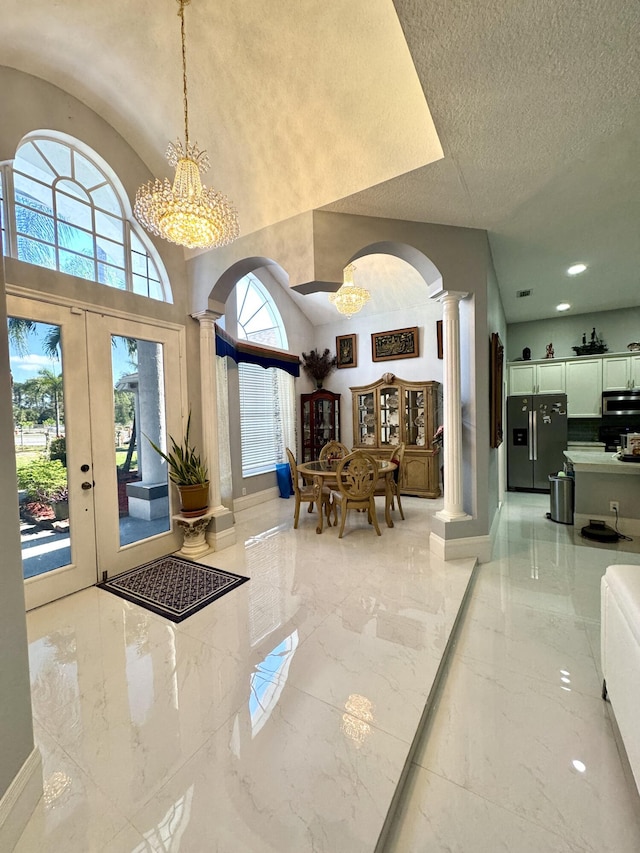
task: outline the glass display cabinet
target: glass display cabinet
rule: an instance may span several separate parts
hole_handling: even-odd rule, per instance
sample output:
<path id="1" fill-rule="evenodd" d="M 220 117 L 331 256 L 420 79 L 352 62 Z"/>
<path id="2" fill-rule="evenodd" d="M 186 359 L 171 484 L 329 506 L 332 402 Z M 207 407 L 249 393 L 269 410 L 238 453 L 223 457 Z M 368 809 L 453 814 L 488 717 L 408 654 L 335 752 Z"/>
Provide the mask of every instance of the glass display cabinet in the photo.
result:
<path id="1" fill-rule="evenodd" d="M 302 463 L 318 459 L 323 446 L 332 440 L 340 441 L 340 394 L 335 394 L 329 391 L 322 389 L 309 394 L 301 394 L 301 409 Z"/>
<path id="2" fill-rule="evenodd" d="M 402 380 L 392 374 L 386 374 L 379 380 L 369 385 L 351 388 L 353 411 L 354 446 L 365 449 L 374 456 L 388 458 L 396 445 L 405 442 L 405 453 L 403 467 L 400 473 L 400 493 L 435 498 L 440 496 L 439 473 L 439 448 L 432 445 L 431 441 L 438 426 L 437 409 L 439 383 L 434 381 L 417 382 Z"/>

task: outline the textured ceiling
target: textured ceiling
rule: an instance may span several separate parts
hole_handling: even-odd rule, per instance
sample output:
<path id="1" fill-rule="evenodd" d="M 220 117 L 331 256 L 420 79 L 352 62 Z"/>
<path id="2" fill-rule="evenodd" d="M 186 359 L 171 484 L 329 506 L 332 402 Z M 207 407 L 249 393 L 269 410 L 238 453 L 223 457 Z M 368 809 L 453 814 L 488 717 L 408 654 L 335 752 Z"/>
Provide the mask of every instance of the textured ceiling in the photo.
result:
<path id="1" fill-rule="evenodd" d="M 570 301 L 572 314 L 640 304 L 640 4 L 608 0 L 582 4 L 571 0 L 352 0 L 348 4 L 337 0 L 194 0 L 186 10 L 192 135 L 208 150 L 214 165 L 208 182 L 231 196 L 239 207 L 243 234 L 311 208 L 483 228 L 487 228 L 506 314 L 510 322 L 553 316 L 560 299 Z M 176 0 L 64 0 L 2 0 L 1 62 L 52 81 L 95 109 L 128 139 L 156 175 L 170 174 L 162 157 L 168 141 L 182 134 L 178 17 Z M 590 265 L 586 274 L 570 280 L 565 267 L 579 259 Z M 516 291 L 532 289 L 531 297 L 516 300 Z"/>

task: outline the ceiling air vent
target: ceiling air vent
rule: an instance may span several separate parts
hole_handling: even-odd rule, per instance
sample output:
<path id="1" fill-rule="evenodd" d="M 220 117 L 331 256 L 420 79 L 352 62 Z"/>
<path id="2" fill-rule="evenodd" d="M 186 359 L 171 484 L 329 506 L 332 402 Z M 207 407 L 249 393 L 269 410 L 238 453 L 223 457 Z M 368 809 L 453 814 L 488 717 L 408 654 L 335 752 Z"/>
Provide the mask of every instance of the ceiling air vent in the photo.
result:
<path id="1" fill-rule="evenodd" d="M 527 297 L 531 295 L 532 291 L 531 289 L 526 289 L 528 290 L 521 290 L 516 293 L 517 298 L 522 298 Z"/>

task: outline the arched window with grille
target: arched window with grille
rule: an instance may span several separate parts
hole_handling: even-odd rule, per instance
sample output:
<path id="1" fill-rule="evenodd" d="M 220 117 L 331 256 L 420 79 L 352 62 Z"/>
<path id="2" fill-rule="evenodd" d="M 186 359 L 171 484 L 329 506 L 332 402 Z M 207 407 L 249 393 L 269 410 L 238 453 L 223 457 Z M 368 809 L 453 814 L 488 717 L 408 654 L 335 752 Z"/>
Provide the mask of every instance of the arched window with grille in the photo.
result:
<path id="1" fill-rule="evenodd" d="M 242 476 L 247 477 L 273 470 L 277 464 L 285 460 L 285 446 L 295 447 L 295 392 L 293 376 L 278 368 L 264 368 L 256 364 L 241 363 L 238 367 L 240 402 L 241 441 L 242 455 Z M 286 350 L 288 346 L 286 333 L 281 316 L 270 294 L 254 275 L 248 274 L 236 285 L 237 323 L 237 337 L 264 346 Z"/>
<path id="2" fill-rule="evenodd" d="M 12 168 L 5 165 L 2 186 L 2 251 L 23 261 L 165 302 L 172 302 L 171 290 L 165 270 L 156 251 L 132 216 L 129 202 L 121 182 L 106 163 L 86 146 L 61 134 L 34 133 L 26 137 L 18 149 Z M 9 179 L 13 186 L 12 198 L 8 191 Z"/>

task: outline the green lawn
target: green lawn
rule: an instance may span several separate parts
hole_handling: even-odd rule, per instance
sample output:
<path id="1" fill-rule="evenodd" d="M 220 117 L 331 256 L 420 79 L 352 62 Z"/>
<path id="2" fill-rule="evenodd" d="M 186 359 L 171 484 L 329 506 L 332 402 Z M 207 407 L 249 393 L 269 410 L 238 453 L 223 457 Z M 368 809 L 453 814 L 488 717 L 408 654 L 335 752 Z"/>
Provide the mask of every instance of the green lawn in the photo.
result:
<path id="1" fill-rule="evenodd" d="M 30 447 L 29 449 L 22 450 L 16 447 L 16 466 L 19 467 L 31 461 L 40 457 L 45 449 L 43 445 L 41 448 Z M 116 448 L 116 463 L 118 467 L 122 466 L 126 460 L 127 452 L 126 448 Z M 131 470 L 137 469 L 137 451 L 134 451 L 131 462 Z"/>

